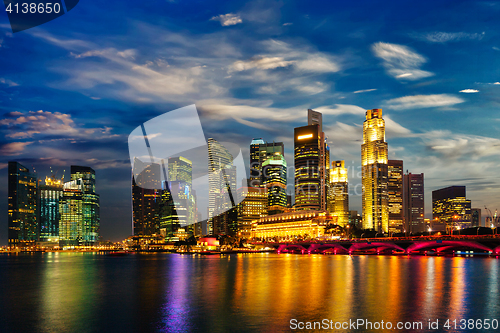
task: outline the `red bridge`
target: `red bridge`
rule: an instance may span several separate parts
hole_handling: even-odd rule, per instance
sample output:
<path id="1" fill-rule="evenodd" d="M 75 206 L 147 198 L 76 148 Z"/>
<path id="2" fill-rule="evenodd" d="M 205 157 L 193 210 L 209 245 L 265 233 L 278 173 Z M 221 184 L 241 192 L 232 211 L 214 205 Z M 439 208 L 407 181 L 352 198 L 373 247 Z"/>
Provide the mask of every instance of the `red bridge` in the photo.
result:
<path id="1" fill-rule="evenodd" d="M 406 238 L 380 238 L 353 240 L 312 241 L 281 243 L 262 243 L 263 245 L 276 248 L 278 253 L 293 253 L 312 254 L 316 253 L 323 254 L 329 253 L 340 254 L 422 254 L 431 251 L 438 253 L 453 253 L 456 251 L 471 251 L 494 255 L 500 255 L 500 235 L 489 235 L 485 236 L 438 236 L 440 237 L 429 236 Z"/>

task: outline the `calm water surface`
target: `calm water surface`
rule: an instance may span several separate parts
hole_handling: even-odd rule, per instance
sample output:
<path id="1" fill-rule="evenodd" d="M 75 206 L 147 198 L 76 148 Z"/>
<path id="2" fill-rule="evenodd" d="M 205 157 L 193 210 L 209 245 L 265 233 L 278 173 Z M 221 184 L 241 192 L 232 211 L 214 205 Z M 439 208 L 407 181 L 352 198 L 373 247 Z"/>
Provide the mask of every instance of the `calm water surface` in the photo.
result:
<path id="1" fill-rule="evenodd" d="M 428 319 L 471 319 L 500 318 L 500 259 L 493 258 L 374 256 L 344 256 L 255 254 L 199 257 L 173 254 L 140 254 L 118 257 L 87 253 L 46 253 L 42 254 L 0 255 L 0 332 L 271 332 L 290 331 L 290 320 L 307 321 L 365 319 L 372 321 L 422 321 L 426 325 Z"/>

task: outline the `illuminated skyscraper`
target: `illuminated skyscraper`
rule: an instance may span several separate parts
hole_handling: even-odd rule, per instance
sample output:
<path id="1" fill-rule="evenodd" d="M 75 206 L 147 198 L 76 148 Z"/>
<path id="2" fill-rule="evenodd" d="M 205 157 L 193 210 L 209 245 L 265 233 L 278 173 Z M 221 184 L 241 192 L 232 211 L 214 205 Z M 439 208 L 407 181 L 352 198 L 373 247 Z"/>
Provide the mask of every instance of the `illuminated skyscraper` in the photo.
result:
<path id="1" fill-rule="evenodd" d="M 405 229 L 406 233 L 417 233 L 426 231 L 425 229 L 424 214 L 424 174 L 413 174 L 408 172 L 404 175 L 403 184 L 403 203 L 405 218 Z"/>
<path id="2" fill-rule="evenodd" d="M 84 243 L 84 239 L 83 235 L 84 231 L 84 224 L 83 226 L 84 216 L 83 198 L 84 192 L 84 183 L 79 179 L 64 183 L 63 190 L 63 195 L 60 200 L 59 210 L 60 214 L 59 227 L 59 245 L 62 247 L 71 247 L 78 246 Z"/>
<path id="3" fill-rule="evenodd" d="M 331 215 L 337 218 L 337 224 L 343 227 L 349 224 L 349 219 L 350 215 L 349 210 L 348 178 L 348 173 L 343 160 L 333 161 L 329 179 L 330 183 L 328 197 L 328 210 Z"/>
<path id="4" fill-rule="evenodd" d="M 160 165 L 156 163 L 147 164 L 136 158 L 134 160 L 134 169 L 143 171 L 132 173 L 139 175 L 136 177 L 132 176 L 132 185 L 133 229 L 134 235 L 146 235 L 159 234 L 160 205 L 162 197 L 162 191 L 160 171 Z"/>
<path id="5" fill-rule="evenodd" d="M 96 194 L 96 181 L 95 172 L 92 168 L 85 166 L 79 166 L 71 165 L 71 180 L 73 181 L 82 182 L 83 195 L 82 197 L 83 201 L 82 206 L 83 217 L 82 226 L 82 240 L 85 245 L 92 245 L 99 240 L 100 232 L 100 199 L 98 194 Z"/>
<path id="6" fill-rule="evenodd" d="M 267 188 L 268 198 L 268 214 L 270 215 L 282 213 L 287 205 L 287 195 L 286 191 L 287 177 L 287 164 L 283 155 L 277 152 L 274 156 L 268 157 L 266 161 L 262 165 L 262 185 Z"/>
<path id="7" fill-rule="evenodd" d="M 453 229 L 459 228 L 461 229 L 471 227 L 471 200 L 466 199 L 466 186 L 451 186 L 449 187 L 433 191 L 432 194 L 433 219 L 437 219 L 442 222 L 446 223 L 448 228 Z"/>
<path id="8" fill-rule="evenodd" d="M 250 187 L 246 188 L 239 188 L 237 193 L 246 192 L 246 198 L 240 202 L 238 206 L 238 236 L 245 238 L 249 238 L 251 234 L 252 221 L 258 220 L 262 217 L 267 216 L 268 198 L 267 188 L 263 187 Z"/>
<path id="9" fill-rule="evenodd" d="M 403 160 L 388 160 L 388 199 L 389 221 L 389 232 L 394 233 L 400 233 L 405 230 L 404 223 L 403 194 Z"/>
<path id="10" fill-rule="evenodd" d="M 8 162 L 8 242 L 10 247 L 22 246 L 28 246 L 33 245 L 38 238 L 38 204 L 37 200 L 38 190 L 38 181 L 36 175 L 30 172 L 27 168 L 16 162 Z"/>
<path id="11" fill-rule="evenodd" d="M 45 181 L 45 185 L 39 185 L 40 199 L 40 241 L 48 241 L 55 242 L 59 240 L 60 205 L 60 201 L 63 195 L 63 185 L 64 181 L 63 178 L 57 180 L 53 174 L 51 177 L 46 177 Z"/>
<path id="12" fill-rule="evenodd" d="M 251 141 L 250 147 L 250 176 L 248 180 L 249 182 L 249 186 L 254 187 L 259 187 L 261 180 L 261 164 L 260 157 L 261 145 L 265 145 L 265 141 L 261 138 L 256 138 Z"/>
<path id="13" fill-rule="evenodd" d="M 207 230 L 208 234 L 231 234 L 237 232 L 236 186 L 236 168 L 233 164 L 233 157 L 227 149 L 213 138 L 208 138 L 209 176 L 209 194 L 208 221 Z"/>
<path id="14" fill-rule="evenodd" d="M 257 187 L 262 186 L 263 176 L 263 163 L 268 159 L 276 155 L 277 154 L 284 155 L 284 146 L 282 142 L 277 142 L 267 143 L 260 138 L 256 139 L 253 139 L 250 148 L 250 171 L 249 186 L 253 187 Z"/>
<path id="15" fill-rule="evenodd" d="M 385 140 L 385 123 L 382 117 L 382 109 L 366 110 L 366 119 L 363 124 L 363 143 L 361 147 L 362 167 L 362 193 L 363 229 L 373 229 L 379 232 L 387 233 L 389 224 L 388 203 L 388 184 L 387 180 L 388 168 L 388 146 Z"/>
<path id="16" fill-rule="evenodd" d="M 295 208 L 298 210 L 326 210 L 327 192 L 327 173 L 329 161 L 326 160 L 329 158 L 325 135 L 322 131 L 322 117 L 321 113 L 308 109 L 308 125 L 294 129 L 294 151 L 295 173 Z"/>

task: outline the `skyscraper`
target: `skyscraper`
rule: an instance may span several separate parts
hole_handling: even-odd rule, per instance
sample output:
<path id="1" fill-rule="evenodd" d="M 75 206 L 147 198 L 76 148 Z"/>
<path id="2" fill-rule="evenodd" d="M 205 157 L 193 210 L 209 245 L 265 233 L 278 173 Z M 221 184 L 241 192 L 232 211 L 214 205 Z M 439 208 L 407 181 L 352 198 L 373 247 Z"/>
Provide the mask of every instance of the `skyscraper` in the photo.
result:
<path id="1" fill-rule="evenodd" d="M 405 221 L 405 229 L 406 233 L 417 233 L 426 231 L 425 229 L 424 214 L 424 173 L 417 174 L 407 173 L 404 174 L 403 183 L 403 202 Z"/>
<path id="2" fill-rule="evenodd" d="M 237 231 L 236 187 L 236 168 L 233 164 L 233 157 L 227 149 L 213 138 L 208 138 L 208 150 L 209 164 L 208 168 L 209 188 L 208 222 L 207 229 L 208 234 L 231 234 Z"/>
<path id="3" fill-rule="evenodd" d="M 343 227 L 349 224 L 349 219 L 350 215 L 349 210 L 348 176 L 347 168 L 345 168 L 345 164 L 343 160 L 333 161 L 329 179 L 330 183 L 328 197 L 328 210 L 332 216 L 337 217 L 337 224 Z"/>
<path id="4" fill-rule="evenodd" d="M 33 245 L 38 238 L 38 204 L 37 200 L 38 190 L 38 181 L 36 175 L 32 173 L 28 169 L 17 162 L 8 162 L 8 242 L 10 247 L 21 247 Z"/>
<path id="5" fill-rule="evenodd" d="M 451 186 L 449 187 L 440 189 L 432 192 L 433 219 L 436 219 L 447 224 L 447 228 L 451 229 L 460 228 L 467 228 L 471 226 L 471 200 L 466 199 L 466 186 Z"/>
<path id="6" fill-rule="evenodd" d="M 45 181 L 45 185 L 39 185 L 40 199 L 40 241 L 48 241 L 55 242 L 59 240 L 60 205 L 60 201 L 63 196 L 63 185 L 64 181 L 63 178 L 57 180 L 54 174 L 50 177 L 46 177 Z"/>
<path id="7" fill-rule="evenodd" d="M 250 187 L 259 187 L 261 180 L 261 166 L 260 155 L 261 145 L 265 145 L 265 141 L 261 138 L 256 138 L 251 141 L 250 147 L 250 176 L 248 180 Z"/>
<path id="8" fill-rule="evenodd" d="M 250 187 L 246 188 L 242 188 L 238 189 L 238 192 L 246 192 L 246 198 L 240 202 L 238 206 L 238 235 L 244 238 L 249 238 L 251 234 L 252 221 L 258 220 L 262 217 L 267 216 L 268 198 L 267 187 Z"/>
<path id="9" fill-rule="evenodd" d="M 282 153 L 275 153 L 275 155 L 267 158 L 265 162 L 262 165 L 262 185 L 266 187 L 268 195 L 268 205 L 267 209 L 269 215 L 278 214 L 283 212 L 287 205 L 287 195 L 286 191 L 287 177 L 287 163 Z"/>
<path id="10" fill-rule="evenodd" d="M 262 186 L 263 176 L 263 164 L 267 159 L 276 155 L 277 154 L 284 155 L 284 146 L 282 142 L 276 142 L 268 143 L 261 139 L 263 138 L 259 138 L 257 139 L 253 139 L 250 148 L 250 176 L 248 184 L 252 187 L 257 187 Z"/>
<path id="11" fill-rule="evenodd" d="M 385 140 L 385 123 L 382 117 L 382 109 L 366 110 L 366 119 L 363 124 L 363 143 L 361 147 L 362 167 L 362 193 L 363 229 L 373 229 L 379 232 L 388 232 L 389 221 L 388 208 L 388 184 L 387 180 L 388 174 L 388 146 Z"/>
<path id="12" fill-rule="evenodd" d="M 84 229 L 85 231 L 84 220 L 84 184 L 80 179 L 76 179 L 64 183 L 63 190 L 63 195 L 60 199 L 59 212 L 60 212 L 59 229 L 59 245 L 62 247 L 74 247 L 84 244 Z"/>
<path id="13" fill-rule="evenodd" d="M 388 160 L 388 200 L 389 222 L 389 232 L 394 233 L 400 233 L 405 230 L 404 221 L 403 196 L 403 160 Z"/>
<path id="14" fill-rule="evenodd" d="M 138 175 L 132 177 L 132 187 L 133 227 L 134 235 L 150 235 L 159 233 L 160 204 L 162 199 L 162 191 L 160 171 L 160 165 L 156 163 L 147 164 L 136 158 L 134 160 L 134 169 L 143 171 L 134 171 L 132 175 Z"/>
<path id="15" fill-rule="evenodd" d="M 326 142 L 325 134 L 322 131 L 322 117 L 321 113 L 308 109 L 308 125 L 294 129 L 294 151 L 295 173 L 295 208 L 298 210 L 326 210 L 327 192 L 327 173 L 328 167 L 327 154 L 328 148 Z"/>
<path id="16" fill-rule="evenodd" d="M 82 182 L 82 188 L 83 192 L 82 199 L 83 200 L 82 207 L 83 218 L 82 225 L 82 240 L 85 245 L 92 245 L 99 240 L 100 232 L 100 198 L 96 191 L 96 181 L 95 172 L 92 168 L 85 166 L 81 166 L 71 165 L 71 180 L 73 181 Z"/>

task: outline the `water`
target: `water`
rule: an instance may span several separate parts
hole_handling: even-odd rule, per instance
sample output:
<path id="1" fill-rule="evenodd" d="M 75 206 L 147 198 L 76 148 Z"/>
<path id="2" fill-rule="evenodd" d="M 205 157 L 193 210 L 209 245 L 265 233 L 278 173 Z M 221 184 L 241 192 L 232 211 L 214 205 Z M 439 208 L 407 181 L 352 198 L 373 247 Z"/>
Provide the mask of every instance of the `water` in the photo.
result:
<path id="1" fill-rule="evenodd" d="M 338 321 L 364 319 L 374 322 L 422 321 L 425 331 L 442 332 L 445 319 L 500 319 L 500 259 L 490 258 L 375 256 L 346 256 L 254 254 L 198 257 L 186 255 L 156 253 L 113 257 L 100 254 L 82 253 L 47 253 L 41 254 L 0 255 L 0 332 L 271 332 L 290 331 L 290 319 L 304 322 L 327 320 Z M 425 330 L 428 320 L 439 320 L 440 330 Z M 362 328 L 342 331 L 362 332 Z"/>

